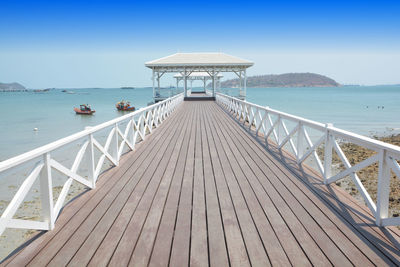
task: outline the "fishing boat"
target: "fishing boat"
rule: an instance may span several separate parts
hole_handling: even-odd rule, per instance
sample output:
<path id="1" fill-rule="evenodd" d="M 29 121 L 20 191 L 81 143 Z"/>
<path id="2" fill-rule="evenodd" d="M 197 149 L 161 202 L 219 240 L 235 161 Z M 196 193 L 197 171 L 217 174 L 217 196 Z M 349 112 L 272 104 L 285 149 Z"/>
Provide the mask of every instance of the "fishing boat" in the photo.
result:
<path id="1" fill-rule="evenodd" d="M 87 115 L 91 115 L 96 112 L 94 111 L 96 110 L 92 110 L 90 106 L 91 105 L 85 104 L 83 104 L 78 108 L 75 107 L 74 110 L 76 113 L 76 114 Z"/>
<path id="2" fill-rule="evenodd" d="M 119 102 L 116 105 L 117 110 L 122 111 L 135 111 L 135 107 L 131 106 L 130 107 L 130 102 L 126 102 L 123 100 Z"/>

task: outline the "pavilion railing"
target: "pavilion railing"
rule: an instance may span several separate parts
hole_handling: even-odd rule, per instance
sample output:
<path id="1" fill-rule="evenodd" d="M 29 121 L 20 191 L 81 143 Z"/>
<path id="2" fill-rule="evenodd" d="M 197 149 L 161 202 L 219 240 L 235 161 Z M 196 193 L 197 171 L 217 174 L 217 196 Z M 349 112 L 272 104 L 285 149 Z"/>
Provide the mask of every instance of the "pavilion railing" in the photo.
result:
<path id="1" fill-rule="evenodd" d="M 135 144 L 142 141 L 174 111 L 183 100 L 183 93 L 173 97 L 93 127 L 88 127 L 82 131 L 7 160 L 0 162 L 0 175 L 6 176 L 15 169 L 22 168 L 21 166 L 29 162 L 33 164 L 33 168 L 27 173 L 25 178 L 3 212 L 0 218 L 0 235 L 8 228 L 47 230 L 53 229 L 56 220 L 62 208 L 67 195 L 73 181 L 76 181 L 91 189 L 95 188 L 96 182 L 101 173 L 104 162 L 108 160 L 112 166 L 117 166 L 122 154 L 135 148 Z M 39 179 L 40 185 L 41 221 L 34 220 L 16 219 L 14 217 L 34 183 Z M 52 153 L 75 142 L 81 142 L 79 151 L 75 156 L 71 167 L 65 167 L 66 160 L 57 160 Z M 53 199 L 53 184 L 52 175 L 53 171 L 65 176 L 66 180 L 56 200 Z M 86 177 L 77 172 L 82 162 L 86 163 L 85 168 L 89 171 Z M 105 144 L 103 145 L 98 137 L 95 138 L 96 133 L 107 131 L 104 136 Z"/>
<path id="2" fill-rule="evenodd" d="M 299 165 L 303 164 L 307 159 L 312 158 L 314 167 L 321 175 L 325 184 L 329 184 L 349 176 L 354 183 L 366 204 L 375 218 L 375 223 L 379 226 L 400 225 L 400 217 L 389 217 L 389 200 L 391 177 L 400 178 L 400 147 L 376 140 L 337 128 L 330 124 L 324 124 L 258 105 L 219 93 L 217 93 L 216 99 L 217 103 L 228 111 L 241 123 L 255 134 L 256 138 L 261 138 L 266 146 L 272 145 L 292 155 Z M 377 183 L 376 203 L 364 186 L 357 173 L 364 168 L 378 164 Z M 353 144 L 372 151 L 372 156 L 357 163 L 349 161 L 341 147 L 342 143 Z M 333 152 L 339 158 L 343 168 L 338 170 L 339 164 L 332 164 Z M 313 132 L 316 141 L 312 142 L 309 132 Z"/>

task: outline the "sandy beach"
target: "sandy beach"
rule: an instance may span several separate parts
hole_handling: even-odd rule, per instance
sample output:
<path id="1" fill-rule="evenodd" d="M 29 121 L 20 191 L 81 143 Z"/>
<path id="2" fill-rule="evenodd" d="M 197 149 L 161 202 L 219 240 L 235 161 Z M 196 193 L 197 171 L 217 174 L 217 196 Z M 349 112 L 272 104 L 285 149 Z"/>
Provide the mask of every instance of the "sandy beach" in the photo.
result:
<path id="1" fill-rule="evenodd" d="M 14 229 L 6 229 L 0 238 L 0 260 L 4 259 L 8 255 L 31 238 L 36 234 L 40 232 L 36 230 Z M 32 220 L 37 221 L 41 219 L 40 213 L 41 209 L 41 201 L 39 196 L 35 194 L 30 200 L 24 201 L 14 217 L 15 219 Z M 84 192 L 87 188 L 83 185 L 74 181 L 71 186 L 70 190 L 66 199 L 65 203 L 67 203 L 80 194 Z M 57 186 L 53 188 L 54 200 L 56 200 L 56 198 L 62 190 L 62 186 Z M 7 206 L 9 202 L 1 200 L 0 203 L 0 210 L 4 210 Z"/>

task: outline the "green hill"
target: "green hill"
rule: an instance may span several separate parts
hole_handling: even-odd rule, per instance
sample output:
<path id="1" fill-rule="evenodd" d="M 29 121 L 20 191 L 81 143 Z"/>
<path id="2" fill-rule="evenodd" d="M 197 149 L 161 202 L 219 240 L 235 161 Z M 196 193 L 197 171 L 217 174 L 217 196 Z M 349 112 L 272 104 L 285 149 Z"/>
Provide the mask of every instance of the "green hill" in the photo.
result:
<path id="1" fill-rule="evenodd" d="M 18 83 L 14 83 L 16 82 L 12 83 L 0 83 L 0 91 L 25 91 L 26 89 L 25 87 Z"/>
<path id="2" fill-rule="evenodd" d="M 251 76 L 247 78 L 247 87 L 332 87 L 341 86 L 336 81 L 328 77 L 319 74 L 309 73 L 286 73 L 288 74 L 271 75 L 265 75 Z M 226 88 L 232 88 L 239 87 L 239 79 L 237 78 L 221 82 L 221 87 Z"/>

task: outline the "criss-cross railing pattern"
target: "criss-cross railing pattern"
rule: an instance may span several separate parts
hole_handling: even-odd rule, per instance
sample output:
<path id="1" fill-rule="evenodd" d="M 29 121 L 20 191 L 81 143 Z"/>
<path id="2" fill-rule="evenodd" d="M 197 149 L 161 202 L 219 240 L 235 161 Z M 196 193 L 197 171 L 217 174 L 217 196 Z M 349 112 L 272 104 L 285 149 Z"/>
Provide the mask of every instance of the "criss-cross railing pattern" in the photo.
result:
<path id="1" fill-rule="evenodd" d="M 95 188 L 96 182 L 101 172 L 104 161 L 108 159 L 112 165 L 117 166 L 124 149 L 135 150 L 135 144 L 141 141 L 169 116 L 183 100 L 184 95 L 180 94 L 171 98 L 96 126 L 87 128 L 80 132 L 0 163 L 0 174 L 5 173 L 28 162 L 36 160 L 33 169 L 27 176 L 0 217 L 0 236 L 6 228 L 15 228 L 45 230 L 50 230 L 54 228 L 54 224 L 62 208 L 73 181 L 76 181 L 91 189 Z M 36 179 L 40 179 L 40 195 L 43 221 L 38 221 L 13 218 L 30 190 Z M 52 152 L 78 140 L 84 141 L 74 159 L 71 169 L 65 166 L 52 157 Z M 57 199 L 54 204 L 53 197 L 53 189 L 52 170 L 55 170 L 68 178 L 62 187 Z M 99 141 L 95 139 L 94 134 L 110 128 L 104 147 Z M 87 178 L 82 177 L 77 171 L 82 162 L 85 154 L 88 172 Z M 99 159 L 95 161 L 95 149 L 100 153 Z"/>
<path id="2" fill-rule="evenodd" d="M 266 146 L 273 145 L 281 151 L 291 154 L 301 166 L 309 158 L 315 163 L 310 166 L 316 168 L 323 178 L 325 184 L 333 183 L 347 176 L 351 178 L 376 220 L 378 226 L 400 225 L 400 217 L 388 217 L 389 211 L 389 199 L 391 174 L 400 179 L 400 147 L 389 144 L 340 129 L 335 127 L 331 124 L 323 124 L 296 116 L 244 101 L 217 92 L 216 100 L 218 104 L 224 108 L 259 138 L 262 138 Z M 377 177 L 378 183 L 376 203 L 372 198 L 362 183 L 357 172 L 373 164 L 379 164 Z M 342 142 L 351 143 L 373 151 L 372 156 L 352 166 L 339 144 Z M 333 175 L 332 164 L 333 150 L 343 164 L 344 169 L 338 170 Z M 314 142 L 310 136 L 311 131 L 313 132 Z"/>

